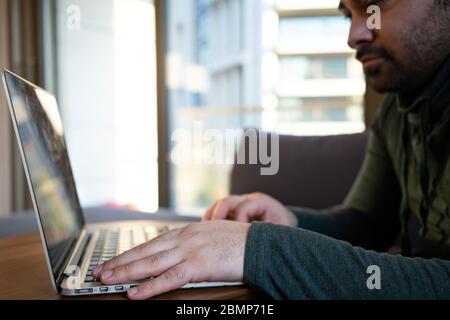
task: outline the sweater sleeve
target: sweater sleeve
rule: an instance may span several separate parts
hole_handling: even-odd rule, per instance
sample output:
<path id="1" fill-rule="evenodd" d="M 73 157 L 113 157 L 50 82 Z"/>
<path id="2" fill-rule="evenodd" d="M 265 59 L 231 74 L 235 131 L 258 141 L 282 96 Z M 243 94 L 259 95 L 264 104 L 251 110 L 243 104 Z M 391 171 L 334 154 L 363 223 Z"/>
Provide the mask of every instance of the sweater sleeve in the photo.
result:
<path id="1" fill-rule="evenodd" d="M 253 223 L 250 229 L 246 243 L 244 269 L 244 281 L 249 284 L 264 291 L 276 299 L 450 299 L 450 261 L 438 260 L 427 260 L 419 258 L 410 258 L 379 253 L 352 246 L 348 243 L 331 238 L 308 230 L 292 228 L 264 223 Z M 379 266 L 380 289 L 369 289 L 368 283 L 372 274 L 367 273 L 370 266 Z"/>

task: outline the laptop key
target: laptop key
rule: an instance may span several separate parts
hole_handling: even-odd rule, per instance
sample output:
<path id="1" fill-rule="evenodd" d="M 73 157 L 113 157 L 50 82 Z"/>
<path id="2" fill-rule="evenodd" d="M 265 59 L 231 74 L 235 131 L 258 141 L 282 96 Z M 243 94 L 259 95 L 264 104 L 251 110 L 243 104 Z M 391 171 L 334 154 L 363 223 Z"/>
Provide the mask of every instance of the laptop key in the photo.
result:
<path id="1" fill-rule="evenodd" d="M 95 280 L 93 276 L 88 276 L 85 278 L 85 282 L 94 282 L 94 280 Z"/>

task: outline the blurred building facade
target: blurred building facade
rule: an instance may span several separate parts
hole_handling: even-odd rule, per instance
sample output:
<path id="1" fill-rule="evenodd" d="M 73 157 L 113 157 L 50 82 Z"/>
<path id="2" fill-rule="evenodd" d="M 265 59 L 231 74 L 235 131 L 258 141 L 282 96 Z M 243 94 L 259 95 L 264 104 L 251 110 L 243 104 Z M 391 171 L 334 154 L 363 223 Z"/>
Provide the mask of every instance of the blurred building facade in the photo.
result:
<path id="1" fill-rule="evenodd" d="M 200 123 L 205 128 L 225 129 L 254 127 L 280 133 L 300 135 L 324 135 L 360 132 L 364 130 L 363 111 L 362 107 L 365 84 L 361 66 L 354 58 L 354 52 L 347 47 L 347 38 L 350 23 L 337 10 L 338 0 L 170 0 L 167 4 L 167 80 L 170 132 L 180 128 L 192 129 L 193 123 Z M 173 203 L 178 208 L 202 207 L 225 195 L 230 166 L 217 164 L 209 166 L 194 164 L 181 166 L 172 163 L 171 187 Z M 200 182 L 194 186 L 188 182 L 194 179 Z"/>

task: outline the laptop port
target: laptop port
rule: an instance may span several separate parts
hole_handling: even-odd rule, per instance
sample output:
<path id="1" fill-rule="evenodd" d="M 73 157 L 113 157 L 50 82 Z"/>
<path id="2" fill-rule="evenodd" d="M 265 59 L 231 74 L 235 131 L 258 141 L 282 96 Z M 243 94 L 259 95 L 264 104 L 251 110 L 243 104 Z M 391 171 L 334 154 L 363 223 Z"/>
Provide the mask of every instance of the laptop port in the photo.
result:
<path id="1" fill-rule="evenodd" d="M 86 294 L 93 293 L 93 289 L 91 288 L 88 288 L 84 289 L 76 289 L 75 292 L 77 294 Z"/>

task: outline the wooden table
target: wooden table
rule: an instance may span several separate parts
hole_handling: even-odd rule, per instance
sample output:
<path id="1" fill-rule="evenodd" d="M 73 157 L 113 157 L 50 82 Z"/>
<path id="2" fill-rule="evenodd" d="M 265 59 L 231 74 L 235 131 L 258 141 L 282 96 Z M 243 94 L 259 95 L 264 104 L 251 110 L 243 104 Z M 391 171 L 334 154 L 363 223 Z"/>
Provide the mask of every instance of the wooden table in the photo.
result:
<path id="1" fill-rule="evenodd" d="M 53 291 L 50 281 L 47 269 L 43 249 L 38 234 L 30 234 L 0 240 L 0 285 L 2 289 L 0 292 L 0 300 L 32 300 L 36 299 L 43 300 L 70 299 L 99 299 L 104 300 L 108 299 L 119 300 L 127 299 L 126 294 L 69 298 L 60 296 Z M 221 300 L 244 299 L 253 299 L 266 298 L 260 293 L 255 292 L 244 286 L 239 287 L 204 288 L 200 289 L 184 289 L 171 292 L 157 297 L 157 299 L 168 300 L 180 299 L 185 300 Z"/>

